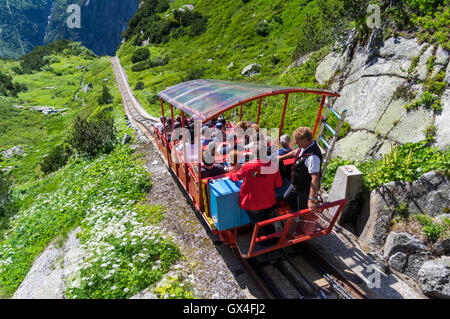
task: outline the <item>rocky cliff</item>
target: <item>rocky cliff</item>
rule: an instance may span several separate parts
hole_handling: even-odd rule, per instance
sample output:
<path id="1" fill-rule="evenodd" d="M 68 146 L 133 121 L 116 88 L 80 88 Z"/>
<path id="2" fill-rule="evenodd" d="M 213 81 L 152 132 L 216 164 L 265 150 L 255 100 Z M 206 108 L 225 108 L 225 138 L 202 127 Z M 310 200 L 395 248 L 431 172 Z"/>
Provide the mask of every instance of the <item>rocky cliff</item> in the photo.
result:
<path id="1" fill-rule="evenodd" d="M 28 52 L 38 45 L 43 44 L 43 40 L 48 22 L 48 18 L 53 0 L 37 0 L 33 1 L 27 0 L 16 1 L 4 0 L 0 2 L 0 57 L 15 58 Z"/>
<path id="2" fill-rule="evenodd" d="M 376 29 L 367 42 L 351 41 L 344 53 L 332 52 L 321 62 L 316 72 L 316 80 L 332 89 L 340 92 L 341 96 L 333 102 L 336 110 L 348 109 L 347 120 L 351 126 L 351 132 L 337 143 L 334 155 L 361 161 L 372 157 L 379 158 L 390 151 L 392 145 L 418 142 L 426 138 L 426 133 L 429 128 L 435 128 L 435 145 L 444 150 L 450 143 L 448 121 L 450 117 L 450 95 L 449 82 L 450 74 L 449 53 L 440 46 L 435 46 L 424 43 L 420 45 L 416 38 L 394 37 L 383 39 Z M 445 87 L 443 94 L 431 95 L 440 107 L 420 106 L 410 110 L 406 106 L 420 100 L 427 90 L 429 83 L 438 77 L 444 77 Z"/>
<path id="3" fill-rule="evenodd" d="M 0 1 L 0 57 L 16 58 L 30 51 L 36 46 L 50 43 L 63 38 L 75 41 L 80 41 L 98 55 L 114 55 L 117 48 L 121 41 L 121 33 L 126 30 L 127 24 L 138 8 L 138 0 L 38 0 L 34 1 L 26 0 L 7 1 Z"/>
<path id="4" fill-rule="evenodd" d="M 50 43 L 56 40 L 63 38 L 69 39 L 75 41 L 80 41 L 87 47 L 92 50 L 98 55 L 114 55 L 118 46 L 121 41 L 121 34 L 126 28 L 128 22 L 135 13 L 138 8 L 138 0 L 99 0 L 95 1 L 77 0 L 78 1 L 59 0 L 55 5 L 51 15 L 50 21 L 45 33 L 44 43 Z M 79 5 L 79 21 L 75 15 L 78 13 L 78 8 L 70 10 L 69 5 L 72 4 Z M 68 20 L 74 22 L 73 25 L 68 24 Z"/>

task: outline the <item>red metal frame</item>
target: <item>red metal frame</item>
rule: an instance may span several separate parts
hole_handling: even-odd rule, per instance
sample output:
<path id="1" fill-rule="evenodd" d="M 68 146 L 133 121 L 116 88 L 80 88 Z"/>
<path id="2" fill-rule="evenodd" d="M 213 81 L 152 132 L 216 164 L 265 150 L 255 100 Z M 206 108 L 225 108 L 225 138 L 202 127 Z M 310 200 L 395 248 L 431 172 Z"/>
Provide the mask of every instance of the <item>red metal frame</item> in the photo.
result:
<path id="1" fill-rule="evenodd" d="M 306 234 L 289 237 L 289 231 L 294 219 L 305 217 L 312 214 L 309 209 L 293 213 L 285 214 L 256 224 L 253 231 L 249 249 L 245 254 L 240 251 L 242 258 L 250 258 L 316 237 L 329 233 L 332 229 L 337 219 L 345 204 L 345 198 L 344 200 L 326 204 L 318 208 L 318 212 L 334 207 L 338 207 L 336 212 L 328 227 L 315 232 L 311 234 Z M 186 191 L 194 206 L 201 214 L 206 223 L 209 225 L 213 234 L 218 234 L 220 239 L 228 245 L 239 248 L 237 241 L 239 236 L 237 229 L 232 229 L 219 232 L 211 223 L 207 216 L 205 204 L 209 207 L 208 188 L 210 178 L 201 180 L 201 154 L 196 165 L 192 165 L 184 162 L 186 155 L 186 141 L 184 136 L 183 142 L 184 144 L 183 150 L 184 156 L 168 142 L 166 127 L 164 125 L 164 135 L 154 128 L 155 139 L 160 150 L 166 157 L 171 157 L 170 154 L 174 152 L 180 158 L 181 162 L 173 163 L 172 159 L 168 159 L 169 166 L 173 173 L 175 174 Z M 240 121 L 242 118 L 242 106 L 255 100 L 259 100 L 257 118 L 256 123 L 259 123 L 262 102 L 262 98 L 276 95 L 285 94 L 285 97 L 279 131 L 280 137 L 282 132 L 289 95 L 290 93 L 306 93 L 323 95 L 314 127 L 314 136 L 322 116 L 322 110 L 325 102 L 326 96 L 339 96 L 339 94 L 330 91 L 309 89 L 291 89 L 281 91 L 263 94 L 241 101 L 202 121 L 203 124 L 216 116 L 240 105 Z M 283 231 L 265 236 L 257 236 L 261 227 L 276 223 L 277 222 L 284 222 Z M 255 250 L 256 244 L 272 238 L 279 238 L 277 244 L 263 249 Z M 161 111 L 165 123 L 164 106 L 164 99 L 161 97 Z M 181 112 L 183 131 L 185 128 L 185 112 Z M 172 122 L 174 122 L 173 104 L 168 101 L 171 109 Z M 204 202 L 202 188 L 205 183 L 206 204 Z M 201 144 L 201 134 L 197 134 L 198 138 L 197 143 Z M 198 167 L 198 173 L 194 171 L 194 166 Z M 181 173 L 179 169 L 180 165 L 183 168 Z"/>
<path id="2" fill-rule="evenodd" d="M 243 258 L 250 258 L 276 250 L 314 238 L 330 233 L 345 205 L 346 199 L 341 200 L 325 204 L 317 208 L 317 213 L 312 213 L 310 209 L 306 209 L 296 212 L 287 214 L 260 222 L 255 225 L 250 244 L 250 248 L 246 254 L 242 253 L 238 245 L 236 244 Z M 335 208 L 333 207 L 338 207 L 327 227 L 308 233 L 299 233 L 289 238 L 288 237 L 291 226 L 294 219 L 310 216 L 315 216 L 327 209 Z M 268 225 L 277 223 L 278 222 L 285 222 L 282 231 L 265 236 L 261 236 L 257 237 L 260 228 Z M 273 238 L 279 238 L 278 242 L 273 246 L 257 250 L 255 250 L 256 244 Z"/>
<path id="3" fill-rule="evenodd" d="M 323 119 L 322 115 L 322 111 L 325 103 L 326 97 L 327 96 L 322 96 L 321 102 L 320 104 L 318 113 L 316 119 L 313 131 L 313 140 L 315 140 L 316 136 L 317 129 L 320 121 L 321 120 Z"/>

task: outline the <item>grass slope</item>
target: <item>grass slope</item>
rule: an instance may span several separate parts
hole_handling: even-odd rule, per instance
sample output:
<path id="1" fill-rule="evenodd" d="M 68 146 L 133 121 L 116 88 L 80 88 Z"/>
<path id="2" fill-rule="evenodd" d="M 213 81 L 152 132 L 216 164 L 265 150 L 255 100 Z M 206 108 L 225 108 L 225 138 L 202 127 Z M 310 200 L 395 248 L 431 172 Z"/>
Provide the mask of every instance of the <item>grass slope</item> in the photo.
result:
<path id="1" fill-rule="evenodd" d="M 292 62 L 291 55 L 296 45 L 298 29 L 302 24 L 306 16 L 316 14 L 317 8 L 315 1 L 251 1 L 245 4 L 242 0 L 223 1 L 216 0 L 212 1 L 189 1 L 196 11 L 209 18 L 206 32 L 196 37 L 185 35 L 176 39 L 172 38 L 167 43 L 159 45 L 147 45 L 151 53 L 151 58 L 166 56 L 170 58 L 167 65 L 155 67 L 141 72 L 133 72 L 131 58 L 137 47 L 133 45 L 134 38 L 126 42 L 118 51 L 118 55 L 129 76 L 130 85 L 134 87 L 140 80 L 146 87 L 142 90 L 135 90 L 136 95 L 152 115 L 159 116 L 160 107 L 155 97 L 156 93 L 191 76 L 196 77 L 209 78 L 292 86 L 319 87 L 315 82 L 315 72 L 319 59 L 328 52 L 327 48 L 316 52 L 308 63 L 298 68 L 292 68 L 282 76 Z M 300 125 L 313 125 L 318 105 L 316 96 L 292 95 L 291 97 L 283 133 L 290 133 Z M 261 122 L 261 127 L 278 128 L 284 97 L 273 97 L 264 100 Z M 252 78 L 241 75 L 242 68 L 252 63 L 262 64 L 261 72 Z M 244 108 L 244 117 L 250 120 L 256 120 L 257 102 Z M 259 35 L 256 30 L 257 26 L 262 20 L 267 20 L 270 33 L 266 36 Z M 169 10 L 160 16 L 170 14 L 172 9 L 179 8 L 187 1 L 173 1 Z M 234 67 L 226 68 L 233 61 Z"/>
<path id="2" fill-rule="evenodd" d="M 67 165 L 58 171 L 45 176 L 41 173 L 39 163 L 55 145 L 63 142 L 74 118 L 79 115 L 85 118 L 93 117 L 105 108 L 111 109 L 119 139 L 127 132 L 131 133 L 124 120 L 124 112 L 109 57 L 84 60 L 74 56 L 52 55 L 53 63 L 45 70 L 25 75 L 17 75 L 12 71 L 19 62 L 4 61 L 0 62 L 0 70 L 12 75 L 14 82 L 25 83 L 29 89 L 15 98 L 0 97 L 1 150 L 17 145 L 25 145 L 26 155 L 1 160 L 1 167 L 14 166 L 9 174 L 14 180 L 15 185 L 12 191 L 12 215 L 0 216 L 0 296 L 8 297 L 12 296 L 27 274 L 34 261 L 51 242 L 63 239 L 75 228 L 80 227 L 81 255 L 77 270 L 66 282 L 68 287 L 65 296 L 69 298 L 127 298 L 164 279 L 155 294 L 159 295 L 174 291 L 167 296 L 172 298 L 178 296 L 190 297 L 187 284 L 179 290 L 180 280 L 171 280 L 167 273 L 172 265 L 180 256 L 179 250 L 166 235 L 162 235 L 157 225 L 164 210 L 163 206 L 149 207 L 139 204 L 151 187 L 149 176 L 138 154 L 128 146 L 119 146 L 110 154 L 90 159 L 73 156 Z M 68 109 L 62 114 L 45 115 L 28 108 L 33 105 L 42 105 Z M 113 98 L 113 104 L 102 106 L 97 102 L 105 82 Z M 84 85 L 91 82 L 93 89 L 85 93 L 78 89 L 84 76 Z M 13 105 L 23 105 L 28 107 L 18 109 Z"/>

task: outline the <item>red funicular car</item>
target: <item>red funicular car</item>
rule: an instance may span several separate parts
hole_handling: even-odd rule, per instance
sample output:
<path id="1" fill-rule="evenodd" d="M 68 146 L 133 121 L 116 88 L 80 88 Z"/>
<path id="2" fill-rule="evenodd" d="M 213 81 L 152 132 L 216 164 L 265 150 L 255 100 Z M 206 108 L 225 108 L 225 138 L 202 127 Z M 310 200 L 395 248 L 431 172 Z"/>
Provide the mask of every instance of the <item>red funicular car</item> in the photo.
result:
<path id="1" fill-rule="evenodd" d="M 263 254 L 326 234 L 330 233 L 345 204 L 345 199 L 327 203 L 322 202 L 316 212 L 312 212 L 308 209 L 294 212 L 280 199 L 277 203 L 277 217 L 257 223 L 253 228 L 245 211 L 239 208 L 238 203 L 240 183 L 231 182 L 226 174 L 209 178 L 202 178 L 201 148 L 199 147 L 194 160 L 186 161 L 186 146 L 182 152 L 176 143 L 186 143 L 186 139 L 176 142 L 169 137 L 173 132 L 164 125 L 163 129 L 154 128 L 154 134 L 157 145 L 169 168 L 177 178 L 191 200 L 194 207 L 201 215 L 213 233 L 218 235 L 221 240 L 234 249 L 244 258 L 249 258 Z M 174 112 L 181 113 L 182 119 L 182 131 L 185 127 L 185 118 L 188 116 L 195 121 L 196 137 L 195 143 L 201 145 L 201 131 L 204 124 L 223 113 L 239 107 L 239 120 L 241 120 L 243 107 L 253 101 L 258 101 L 257 117 L 253 122 L 259 124 L 263 98 L 282 94 L 285 98 L 277 136 L 268 138 L 275 146 L 283 130 L 289 95 L 300 93 L 313 94 L 321 96 L 313 132 L 314 138 L 323 150 L 325 160 L 322 169 L 322 177 L 325 170 L 345 115 L 345 110 L 341 115 L 325 103 L 328 97 L 340 97 L 337 93 L 326 90 L 303 88 L 281 87 L 217 80 L 202 79 L 180 83 L 159 93 L 163 121 L 171 119 L 174 124 Z M 260 228 L 269 224 L 276 224 L 276 233 L 259 235 Z M 328 115 L 334 115 L 339 119 L 339 123 L 335 131 L 327 122 Z M 233 133 L 235 123 L 229 121 L 226 128 L 227 133 Z M 331 132 L 332 141 L 328 142 L 323 135 L 325 128 Z M 293 165 L 293 160 L 284 160 L 284 166 L 289 169 Z M 274 238 L 276 243 L 268 246 L 260 243 Z M 170 111 L 169 116 L 165 115 L 164 103 L 169 103 Z M 223 155 L 217 155 L 217 161 L 224 161 Z"/>

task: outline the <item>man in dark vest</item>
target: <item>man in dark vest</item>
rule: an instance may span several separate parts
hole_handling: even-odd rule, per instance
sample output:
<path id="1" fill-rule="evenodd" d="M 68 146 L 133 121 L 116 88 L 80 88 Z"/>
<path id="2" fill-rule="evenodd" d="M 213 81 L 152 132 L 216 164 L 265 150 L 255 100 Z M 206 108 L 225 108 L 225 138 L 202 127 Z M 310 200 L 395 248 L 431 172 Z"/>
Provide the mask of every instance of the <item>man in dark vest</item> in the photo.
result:
<path id="1" fill-rule="evenodd" d="M 312 132 L 309 127 L 300 127 L 293 133 L 293 137 L 298 147 L 298 151 L 293 151 L 292 155 L 295 155 L 295 164 L 294 162 L 291 178 L 291 184 L 284 194 L 283 199 L 289 204 L 293 211 L 297 211 L 308 208 L 315 212 L 318 202 L 318 193 L 320 185 L 320 179 L 322 160 L 322 155 L 320 149 L 317 144 L 313 139 Z"/>

